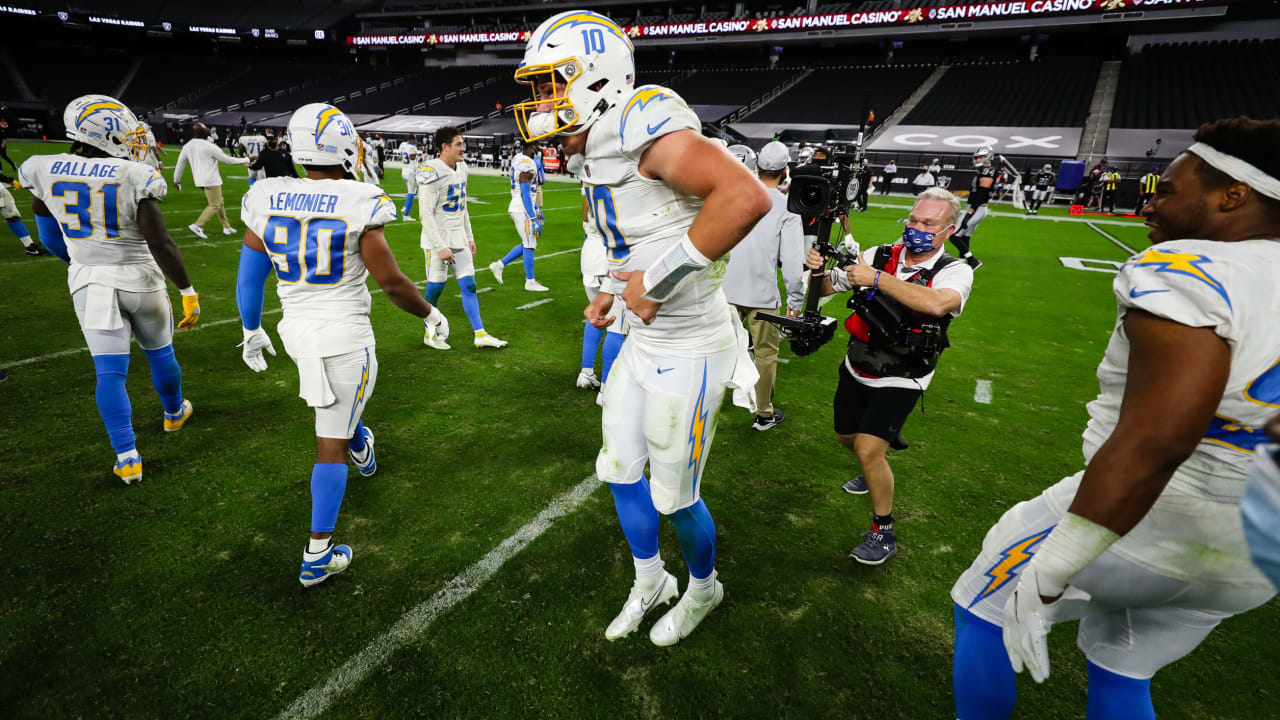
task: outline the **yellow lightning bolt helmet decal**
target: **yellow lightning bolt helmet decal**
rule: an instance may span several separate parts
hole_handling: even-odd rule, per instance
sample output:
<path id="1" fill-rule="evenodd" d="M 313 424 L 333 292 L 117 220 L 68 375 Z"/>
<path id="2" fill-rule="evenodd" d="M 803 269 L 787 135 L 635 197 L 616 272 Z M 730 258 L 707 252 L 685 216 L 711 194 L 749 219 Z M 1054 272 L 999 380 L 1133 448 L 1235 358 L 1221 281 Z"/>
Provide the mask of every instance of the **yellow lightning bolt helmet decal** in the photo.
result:
<path id="1" fill-rule="evenodd" d="M 342 116 L 342 111 L 335 107 L 329 106 L 319 112 L 317 116 L 317 128 L 315 132 L 317 142 L 328 125 L 338 118 Z"/>
<path id="2" fill-rule="evenodd" d="M 117 102 L 111 101 L 95 101 L 88 104 L 77 114 L 76 121 L 77 126 L 87 118 L 97 112 L 106 110 L 123 111 L 127 110 L 122 105 Z"/>

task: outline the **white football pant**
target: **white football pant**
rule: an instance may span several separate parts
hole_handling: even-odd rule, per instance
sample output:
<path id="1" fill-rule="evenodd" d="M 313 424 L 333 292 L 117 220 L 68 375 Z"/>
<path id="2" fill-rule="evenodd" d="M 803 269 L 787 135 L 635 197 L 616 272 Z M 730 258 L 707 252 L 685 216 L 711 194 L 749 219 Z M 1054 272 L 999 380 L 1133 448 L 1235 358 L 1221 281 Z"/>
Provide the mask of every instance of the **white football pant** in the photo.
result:
<path id="1" fill-rule="evenodd" d="M 100 285 L 88 285 L 76 291 L 72 296 L 74 308 L 89 350 L 93 355 L 116 354 L 130 354 L 131 332 L 137 336 L 139 346 L 146 350 L 155 350 L 171 345 L 173 336 L 173 319 L 171 305 L 166 291 L 131 292 Z"/>

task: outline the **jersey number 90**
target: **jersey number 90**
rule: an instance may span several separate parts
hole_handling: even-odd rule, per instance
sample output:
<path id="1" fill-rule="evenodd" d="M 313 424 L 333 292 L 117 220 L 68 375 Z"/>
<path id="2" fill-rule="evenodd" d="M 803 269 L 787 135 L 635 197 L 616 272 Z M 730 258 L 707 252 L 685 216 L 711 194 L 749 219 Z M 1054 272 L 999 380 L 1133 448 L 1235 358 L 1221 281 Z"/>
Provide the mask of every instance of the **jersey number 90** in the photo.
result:
<path id="1" fill-rule="evenodd" d="M 272 215 L 267 220 L 263 236 L 264 246 L 275 265 L 279 281 L 293 283 L 303 280 L 310 285 L 333 285 L 342 281 L 345 265 L 345 248 L 348 232 L 347 223 L 341 219 L 329 217 L 314 217 L 305 221 L 292 216 Z"/>

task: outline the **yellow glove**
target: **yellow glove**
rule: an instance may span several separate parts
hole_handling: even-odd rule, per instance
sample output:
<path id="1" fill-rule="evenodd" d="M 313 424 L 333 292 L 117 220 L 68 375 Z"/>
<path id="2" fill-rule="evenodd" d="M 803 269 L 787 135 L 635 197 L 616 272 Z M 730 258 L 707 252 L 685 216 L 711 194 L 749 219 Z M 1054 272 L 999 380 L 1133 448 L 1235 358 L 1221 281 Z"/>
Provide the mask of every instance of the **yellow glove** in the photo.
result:
<path id="1" fill-rule="evenodd" d="M 193 292 L 189 294 L 182 295 L 184 318 L 176 325 L 180 329 L 191 329 L 196 325 L 201 311 L 197 294 Z"/>

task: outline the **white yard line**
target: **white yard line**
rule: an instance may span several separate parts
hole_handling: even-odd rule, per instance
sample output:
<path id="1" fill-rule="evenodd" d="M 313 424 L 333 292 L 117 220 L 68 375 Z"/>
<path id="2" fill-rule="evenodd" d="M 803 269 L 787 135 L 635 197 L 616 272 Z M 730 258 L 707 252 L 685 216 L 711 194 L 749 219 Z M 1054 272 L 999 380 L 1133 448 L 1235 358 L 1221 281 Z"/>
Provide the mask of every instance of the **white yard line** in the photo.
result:
<path id="1" fill-rule="evenodd" d="M 517 310 L 525 310 L 545 304 L 553 302 L 554 298 L 546 298 L 514 308 Z"/>
<path id="2" fill-rule="evenodd" d="M 554 522 L 575 510 L 601 483 L 592 475 L 582 481 L 570 491 L 556 498 L 532 520 L 503 541 L 481 559 L 453 578 L 431 597 L 417 605 L 399 619 L 388 631 L 374 640 L 332 673 L 327 680 L 307 691 L 277 716 L 277 720 L 303 720 L 318 717 L 341 695 L 354 688 L 391 658 L 397 649 L 414 642 L 443 614 L 470 596 L 495 574 L 504 564 L 547 530 Z"/>
<path id="3" fill-rule="evenodd" d="M 974 394 L 974 401 L 981 404 L 992 404 L 992 382 L 989 380 L 977 379 Z"/>
<path id="4" fill-rule="evenodd" d="M 1121 249 L 1126 251 L 1130 256 L 1137 254 L 1135 250 L 1122 243 L 1116 238 L 1095 225 L 1093 221 L 1087 221 L 1086 223 L 1090 228 L 1110 241 Z"/>

